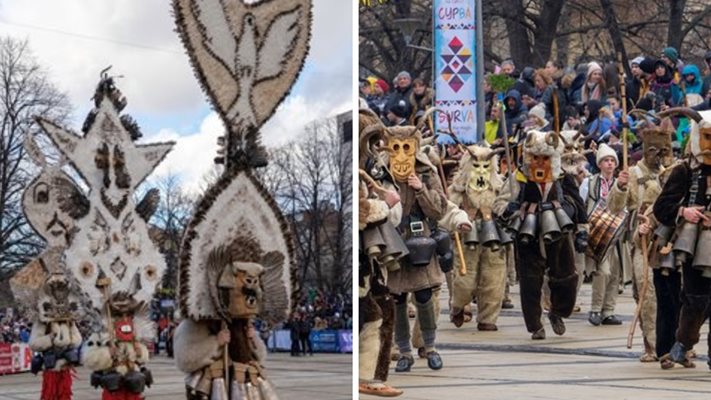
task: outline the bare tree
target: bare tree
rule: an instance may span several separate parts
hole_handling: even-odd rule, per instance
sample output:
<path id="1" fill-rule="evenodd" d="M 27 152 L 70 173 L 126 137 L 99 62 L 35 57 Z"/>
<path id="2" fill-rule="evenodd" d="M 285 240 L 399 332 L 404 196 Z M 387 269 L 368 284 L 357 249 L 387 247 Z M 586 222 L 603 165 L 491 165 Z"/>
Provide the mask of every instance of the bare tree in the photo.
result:
<path id="1" fill-rule="evenodd" d="M 188 194 L 183 190 L 179 177 L 170 173 L 151 185 L 151 189 L 157 189 L 160 194 L 160 200 L 155 212 L 150 220 L 153 237 L 157 240 L 160 250 L 165 256 L 167 268 L 163 278 L 163 287 L 176 289 L 177 280 L 178 254 L 185 228 L 190 220 L 195 202 L 194 197 Z"/>
<path id="2" fill-rule="evenodd" d="M 12 272 L 15 268 L 24 264 L 37 254 L 44 245 L 42 241 L 30 228 L 22 212 L 21 203 L 22 192 L 32 178 L 33 167 L 26 157 L 23 142 L 26 136 L 37 133 L 38 127 L 34 121 L 34 116 L 42 116 L 61 124 L 69 117 L 70 107 L 67 96 L 59 91 L 48 79 L 45 71 L 38 65 L 31 52 L 27 41 L 20 41 L 10 38 L 1 38 L 0 43 L 0 275 Z"/>
<path id="3" fill-rule="evenodd" d="M 261 176 L 290 223 L 294 236 L 300 281 L 309 283 L 322 289 L 336 289 L 347 290 L 350 286 L 351 263 L 350 190 L 351 178 L 350 145 L 342 145 L 334 118 L 311 123 L 299 138 L 271 151 L 270 163 Z"/>

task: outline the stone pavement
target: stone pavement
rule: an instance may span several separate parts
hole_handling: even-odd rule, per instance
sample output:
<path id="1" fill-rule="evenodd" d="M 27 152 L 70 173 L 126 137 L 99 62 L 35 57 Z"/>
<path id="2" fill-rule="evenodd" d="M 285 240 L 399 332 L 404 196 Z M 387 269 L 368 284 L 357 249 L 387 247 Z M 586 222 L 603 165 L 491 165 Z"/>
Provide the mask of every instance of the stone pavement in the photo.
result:
<path id="1" fill-rule="evenodd" d="M 559 399 L 573 400 L 584 399 L 711 399 L 711 372 L 706 364 L 708 324 L 702 330 L 702 341 L 695 349 L 699 355 L 695 369 L 684 369 L 680 365 L 670 370 L 661 370 L 658 363 L 640 363 L 637 358 L 642 353 L 642 338 L 638 327 L 632 349 L 626 349 L 626 338 L 635 308 L 629 285 L 619 299 L 616 311 L 624 322 L 622 326 L 592 326 L 587 321 L 587 313 L 590 308 L 591 285 L 587 284 L 582 287 L 579 301 L 583 309 L 566 320 L 567 333 L 556 337 L 544 315 L 547 339 L 542 341 L 533 341 L 525 328 L 518 295 L 518 286 L 512 288 L 515 306 L 514 310 L 503 310 L 498 322 L 499 332 L 478 332 L 475 323 L 469 323 L 458 329 L 449 321 L 446 289 L 440 298 L 442 310 L 438 323 L 438 348 L 443 358 L 444 368 L 438 371 L 429 370 L 425 360 L 417 360 L 410 373 L 391 373 L 389 383 L 405 391 L 402 399 L 421 400 L 444 399 L 544 399 L 548 400 Z M 363 395 L 360 399 L 375 399 L 376 397 Z"/>
<path id="2" fill-rule="evenodd" d="M 288 353 L 270 353 L 267 362 L 267 371 L 282 400 L 313 400 L 317 399 L 344 400 L 352 398 L 352 354 L 317 354 L 312 357 L 290 357 Z M 173 360 L 159 355 L 151 361 L 149 366 L 153 373 L 156 383 L 146 391 L 146 400 L 177 400 L 184 399 L 184 375 L 175 368 Z M 41 379 L 28 373 L 14 375 L 0 376 L 0 400 L 38 400 L 41 392 Z M 89 370 L 80 367 L 74 386 L 74 400 L 95 400 L 101 398 L 100 391 L 89 387 Z"/>

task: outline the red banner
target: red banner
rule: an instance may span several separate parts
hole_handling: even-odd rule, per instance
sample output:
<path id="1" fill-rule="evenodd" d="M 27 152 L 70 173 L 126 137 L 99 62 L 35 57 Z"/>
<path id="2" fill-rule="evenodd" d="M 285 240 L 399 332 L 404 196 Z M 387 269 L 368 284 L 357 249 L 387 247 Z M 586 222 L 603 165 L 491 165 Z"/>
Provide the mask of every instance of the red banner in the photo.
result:
<path id="1" fill-rule="evenodd" d="M 22 343 L 16 343 L 10 344 L 4 343 L 0 345 L 0 375 L 23 372 L 29 371 L 33 354 L 28 344 Z"/>

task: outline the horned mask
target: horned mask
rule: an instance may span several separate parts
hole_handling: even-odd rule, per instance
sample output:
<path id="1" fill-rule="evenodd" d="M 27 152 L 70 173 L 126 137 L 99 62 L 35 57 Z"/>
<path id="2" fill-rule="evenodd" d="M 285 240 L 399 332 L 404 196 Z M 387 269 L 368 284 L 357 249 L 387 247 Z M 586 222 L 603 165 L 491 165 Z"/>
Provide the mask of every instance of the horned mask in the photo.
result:
<path id="1" fill-rule="evenodd" d="M 468 190 L 474 193 L 482 193 L 491 190 L 494 185 L 494 181 L 498 179 L 497 168 L 497 156 L 503 149 L 495 151 L 487 147 L 473 145 L 467 147 L 467 151 L 462 157 L 460 161 L 460 168 L 465 175 L 466 183 Z"/>
<path id="2" fill-rule="evenodd" d="M 558 136 L 553 132 L 544 132 L 533 130 L 528 132 L 524 144 L 524 160 L 522 169 L 527 178 L 532 182 L 539 183 L 549 183 L 558 179 L 562 173 L 561 166 L 561 159 L 559 145 L 560 141 Z"/>
<path id="3" fill-rule="evenodd" d="M 682 115 L 691 119 L 691 126 L 689 142 L 691 154 L 696 162 L 700 164 L 711 165 L 711 117 L 705 112 L 707 119 L 700 113 L 690 108 L 682 107 L 675 107 L 656 114 L 658 118 L 662 118 L 677 115 Z"/>

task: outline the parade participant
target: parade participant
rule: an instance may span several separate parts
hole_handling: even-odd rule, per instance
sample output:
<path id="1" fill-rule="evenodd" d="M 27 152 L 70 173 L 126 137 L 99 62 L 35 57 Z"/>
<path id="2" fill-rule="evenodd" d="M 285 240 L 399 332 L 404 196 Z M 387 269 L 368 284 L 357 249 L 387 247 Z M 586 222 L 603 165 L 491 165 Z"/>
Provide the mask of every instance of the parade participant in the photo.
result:
<path id="1" fill-rule="evenodd" d="M 400 126 L 387 128 L 383 134 L 386 162 L 398 188 L 402 204 L 403 212 L 399 227 L 410 252 L 410 256 L 402 261 L 400 269 L 391 273 L 388 278 L 388 287 L 395 297 L 395 341 L 401 353 L 395 371 L 400 372 L 409 371 L 414 363 L 410 341 L 410 330 L 407 309 L 407 293 L 413 293 L 419 322 L 428 360 L 428 366 L 433 369 L 442 369 L 442 360 L 435 347 L 436 329 L 436 318 L 432 291 L 443 283 L 444 276 L 439 266 L 435 252 L 436 242 L 431 238 L 430 223 L 434 223 L 445 215 L 447 203 L 438 174 L 427 156 L 420 150 L 421 126 Z M 427 120 L 427 113 L 422 120 Z"/>
<path id="2" fill-rule="evenodd" d="M 675 264 L 682 267 L 682 302 L 675 342 L 668 354 L 662 358 L 687 366 L 693 365 L 686 355 L 700 339 L 699 331 L 708 316 L 708 307 L 711 302 L 711 280 L 706 250 L 711 240 L 707 234 L 711 221 L 708 210 L 711 200 L 709 180 L 711 173 L 711 123 L 702 118 L 700 114 L 689 109 L 671 109 L 668 113 L 678 112 L 692 119 L 689 142 L 690 150 L 689 158 L 674 168 L 653 207 L 654 216 L 659 223 L 676 228 L 676 238 L 673 249 Z"/>
<path id="3" fill-rule="evenodd" d="M 379 181 L 392 180 L 373 149 L 381 139 L 381 126 L 376 115 L 363 109 L 359 113 L 359 299 L 360 308 L 359 351 L 359 393 L 388 397 L 400 395 L 403 391 L 392 387 L 387 384 L 394 329 L 394 300 L 387 287 L 387 270 L 400 268 L 399 259 L 406 255 L 406 249 L 395 229 L 394 224 L 399 222 L 402 210 L 399 196 L 395 190 L 379 189 L 380 185 L 371 175 L 375 175 Z"/>
<path id="4" fill-rule="evenodd" d="M 221 175 L 205 192 L 196 205 L 194 214 L 186 228 L 178 259 L 179 292 L 178 297 L 182 320 L 175 333 L 175 359 L 178 369 L 186 373 L 186 398 L 191 399 L 217 399 L 274 400 L 278 397 L 266 374 L 264 363 L 266 351 L 253 325 L 255 317 L 274 325 L 285 320 L 299 297 L 294 244 L 288 222 L 254 170 L 269 163 L 266 156 L 256 147 L 260 142 L 260 128 L 272 115 L 296 81 L 308 51 L 312 18 L 311 0 L 296 0 L 247 4 L 239 2 L 173 0 L 177 28 L 200 83 L 225 126 L 222 154 L 214 161 L 225 165 Z"/>
<path id="5" fill-rule="evenodd" d="M 561 335 L 565 333 L 564 319 L 572 313 L 576 299 L 576 286 L 578 277 L 575 271 L 573 242 L 578 250 L 586 246 L 587 233 L 582 228 L 575 233 L 575 240 L 566 238 L 576 229 L 576 224 L 585 224 L 584 206 L 572 177 L 562 174 L 558 135 L 552 132 L 529 131 L 523 145 L 523 157 L 522 170 L 525 180 L 519 180 L 509 191 L 509 184 L 505 186 L 495 205 L 495 211 L 511 220 L 512 226 L 520 225 L 515 241 L 521 288 L 521 303 L 526 327 L 534 340 L 545 339 L 545 330 L 541 322 L 541 289 L 544 274 L 548 274 L 551 293 L 551 309 L 548 316 L 555 333 Z M 567 232 L 562 234 L 561 227 Z"/>
<path id="6" fill-rule="evenodd" d="M 665 118 L 659 126 L 648 123 L 639 128 L 639 135 L 642 141 L 643 159 L 630 169 L 630 190 L 636 191 L 636 195 L 639 200 L 639 205 L 631 217 L 634 222 L 637 215 L 647 215 L 661 190 L 661 175 L 673 161 L 672 146 L 671 139 L 674 129 L 669 119 Z M 644 262 L 638 235 L 636 245 L 632 255 L 634 292 L 636 301 L 642 304 L 640 312 L 640 323 L 643 335 L 644 345 L 644 352 L 640 357 L 640 361 L 645 362 L 657 361 L 655 348 L 656 336 L 657 296 L 656 297 L 653 275 L 644 270 Z M 642 289 L 645 285 L 645 278 L 647 287 L 644 299 L 640 298 Z M 632 182 L 637 182 L 634 186 Z"/>
<path id="7" fill-rule="evenodd" d="M 622 323 L 614 314 L 618 293 L 619 277 L 623 270 L 622 263 L 629 259 L 629 253 L 627 248 L 618 243 L 619 238 L 613 238 L 609 245 L 609 252 L 594 260 L 589 250 L 586 262 L 586 271 L 593 276 L 592 304 L 588 320 L 592 325 L 618 325 Z M 588 215 L 592 215 L 594 208 L 601 207 L 614 215 L 626 209 L 635 209 L 637 198 L 636 192 L 627 190 L 630 179 L 628 171 L 620 171 L 616 179 L 613 174 L 619 163 L 616 152 L 605 144 L 601 144 L 596 153 L 596 161 L 600 172 L 589 178 L 588 183 L 588 194 L 586 200 L 586 207 Z M 595 228 L 592 221 L 590 230 Z"/>
<path id="8" fill-rule="evenodd" d="M 574 130 L 561 130 L 560 137 L 564 144 L 561 156 L 562 171 L 573 178 L 578 188 L 581 200 L 587 197 L 587 185 L 583 185 L 589 175 L 586 155 L 594 151 L 584 149 L 584 143 L 586 139 L 581 132 Z M 578 278 L 576 293 L 576 299 L 584 280 L 585 262 L 585 253 L 577 248 L 575 250 L 575 265 Z M 550 291 L 546 278 L 543 287 L 543 297 L 542 304 L 545 310 L 550 310 Z M 574 312 L 579 312 L 581 308 L 578 302 L 574 308 Z M 588 230 L 588 225 L 582 225 L 581 229 Z"/>
<path id="9" fill-rule="evenodd" d="M 492 211 L 494 202 L 503 184 L 498 174 L 498 166 L 497 153 L 489 148 L 475 145 L 469 147 L 460 161 L 459 170 L 449 191 L 449 200 L 466 212 L 472 225 L 478 226 L 476 237 L 467 234 L 463 240 L 463 257 L 466 263 L 466 274 L 456 273 L 460 270 L 461 262 L 459 256 L 455 257 L 455 273 L 450 318 L 456 327 L 461 327 L 464 322 L 464 309 L 475 297 L 477 301 L 477 329 L 481 331 L 494 331 L 498 329 L 496 324 L 504 296 L 506 277 L 506 252 L 501 241 L 502 230 L 498 228 Z"/>

